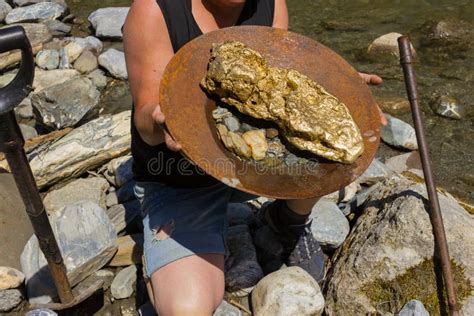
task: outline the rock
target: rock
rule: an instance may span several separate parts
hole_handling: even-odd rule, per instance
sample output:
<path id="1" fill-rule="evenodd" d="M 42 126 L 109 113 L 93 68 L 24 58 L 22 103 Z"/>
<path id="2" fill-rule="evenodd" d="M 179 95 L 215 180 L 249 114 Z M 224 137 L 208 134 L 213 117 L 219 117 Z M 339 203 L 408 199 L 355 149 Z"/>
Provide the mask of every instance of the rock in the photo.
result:
<path id="1" fill-rule="evenodd" d="M 129 10 L 129 7 L 115 7 L 113 8 L 102 8 L 95 11 L 90 14 L 88 18 L 95 30 L 95 35 L 100 38 L 115 38 L 122 39 L 122 33 L 121 29 L 124 23 Z"/>
<path id="2" fill-rule="evenodd" d="M 27 119 L 25 120 L 31 119 L 34 117 L 33 113 L 33 109 L 31 104 L 31 100 L 30 97 L 26 97 L 15 109 L 15 113 L 22 119 Z"/>
<path id="3" fill-rule="evenodd" d="M 402 174 L 407 171 L 417 175 L 422 178 L 424 178 L 420 157 L 418 151 L 412 152 L 392 157 L 386 160 L 385 165 L 396 173 Z"/>
<path id="4" fill-rule="evenodd" d="M 49 309 L 43 308 L 39 308 L 41 309 L 36 309 L 28 311 L 25 315 L 26 316 L 55 316 L 59 315 L 55 312 Z"/>
<path id="5" fill-rule="evenodd" d="M 427 196 L 424 184 L 417 184 L 402 178 L 392 177 L 379 185 L 371 194 L 362 213 L 345 243 L 333 259 L 335 263 L 327 278 L 326 311 L 327 315 L 346 315 L 390 312 L 395 313 L 409 300 L 415 296 L 424 303 L 430 313 L 449 314 L 446 310 L 440 311 L 437 299 L 438 288 L 432 259 L 434 250 L 433 233 L 425 203 Z M 464 315 L 474 314 L 474 296 L 465 283 L 469 280 L 474 285 L 474 266 L 471 261 L 474 256 L 474 218 L 449 195 L 438 193 L 450 253 L 452 260 L 459 301 Z M 436 269 L 440 274 L 439 265 Z"/>
<path id="6" fill-rule="evenodd" d="M 418 148 L 415 131 L 413 127 L 407 123 L 401 120 L 386 114 L 386 116 L 388 123 L 387 125 L 382 127 L 381 136 L 382 140 L 387 143 L 393 146 L 407 149 L 412 150 L 417 150 Z"/>
<path id="7" fill-rule="evenodd" d="M 356 180 L 359 184 L 363 184 L 372 185 L 385 179 L 392 175 L 393 171 L 384 164 L 377 159 L 374 159 L 371 163 L 366 171 Z"/>
<path id="8" fill-rule="evenodd" d="M 133 178 L 133 172 L 132 168 L 133 164 L 133 159 L 131 155 L 125 155 L 127 156 L 120 157 L 111 161 L 100 170 L 104 175 L 104 176 L 110 183 L 116 187 L 120 187 L 124 184 L 132 180 Z"/>
<path id="9" fill-rule="evenodd" d="M 59 50 L 60 60 L 59 69 L 68 69 L 72 68 L 71 63 L 70 63 L 68 54 L 65 48 L 63 47 Z"/>
<path id="10" fill-rule="evenodd" d="M 35 128 L 28 125 L 23 124 L 19 124 L 20 129 L 22 133 L 23 137 L 25 141 L 37 136 L 38 136 L 38 134 Z"/>
<path id="11" fill-rule="evenodd" d="M 87 289 L 98 281 L 102 281 L 103 283 L 102 287 L 103 291 L 105 291 L 110 288 L 111 285 L 115 276 L 113 272 L 108 270 L 103 269 L 95 272 L 88 277 L 84 280 L 79 283 L 75 288 L 76 291 L 79 291 L 81 289 Z"/>
<path id="12" fill-rule="evenodd" d="M 232 116 L 232 114 L 227 108 L 221 107 L 218 106 L 217 108 L 212 111 L 212 115 L 214 119 L 218 122 L 220 122 L 226 118 Z"/>
<path id="13" fill-rule="evenodd" d="M 12 9 L 10 5 L 6 2 L 3 0 L 1 0 L 0 3 L 0 23 L 3 23 L 7 15 Z"/>
<path id="14" fill-rule="evenodd" d="M 66 4 L 65 0 L 13 0 L 13 3 L 18 7 L 26 6 L 42 2 L 50 2 L 57 3 L 67 8 L 67 4 Z"/>
<path id="15" fill-rule="evenodd" d="M 287 316 L 321 315 L 324 309 L 324 298 L 317 283 L 309 274 L 299 267 L 290 267 L 272 273 L 268 275 L 259 282 L 252 293 L 252 303 L 254 315 L 258 316 L 262 315 Z"/>
<path id="16" fill-rule="evenodd" d="M 248 131 L 243 134 L 242 137 L 249 146 L 251 147 L 253 159 L 257 160 L 261 160 L 265 158 L 266 153 L 268 149 L 268 144 L 266 140 L 265 134 L 265 130 L 251 130 L 253 131 Z"/>
<path id="17" fill-rule="evenodd" d="M 424 306 L 420 301 L 416 300 L 412 300 L 407 303 L 397 315 L 398 316 L 429 316 L 429 314 L 426 310 Z"/>
<path id="18" fill-rule="evenodd" d="M 366 201 L 372 192 L 379 186 L 380 182 L 376 184 L 369 187 L 370 188 L 365 188 L 352 199 L 348 202 L 345 205 L 341 210 L 342 212 L 345 216 L 349 216 L 352 212 L 356 212 Z"/>
<path id="19" fill-rule="evenodd" d="M 398 38 L 403 35 L 395 32 L 391 33 L 385 34 L 377 38 L 369 45 L 368 50 L 368 54 L 373 56 L 384 57 L 388 57 L 397 61 L 397 63 L 400 56 L 398 44 Z M 412 53 L 414 56 L 416 53 L 412 45 L 411 47 Z"/>
<path id="20" fill-rule="evenodd" d="M 45 50 L 41 50 L 36 56 L 36 64 L 41 68 L 46 70 L 50 70 L 57 69 L 59 66 L 59 52 L 56 50 L 52 49 L 49 49 Z"/>
<path id="21" fill-rule="evenodd" d="M 390 98 L 377 99 L 378 104 L 384 113 L 385 112 L 391 114 L 399 114 L 406 113 L 410 111 L 410 104 L 407 98 L 392 97 Z"/>
<path id="22" fill-rule="evenodd" d="M 313 207 L 310 217 L 312 219 L 311 230 L 314 237 L 320 244 L 323 249 L 327 251 L 331 251 L 340 247 L 345 240 L 350 230 L 349 223 L 345 216 L 334 202 L 324 199 L 320 199 Z"/>
<path id="23" fill-rule="evenodd" d="M 230 226 L 241 225 L 250 225 L 254 221 L 255 215 L 253 208 L 249 204 L 245 203 L 229 203 L 227 206 L 227 218 Z"/>
<path id="24" fill-rule="evenodd" d="M 51 19 L 56 19 L 62 16 L 65 12 L 66 8 L 59 4 L 50 2 L 43 2 L 24 7 L 19 7 L 12 10 L 8 13 L 5 19 L 6 24 L 11 24 L 21 22 L 34 22 Z"/>
<path id="25" fill-rule="evenodd" d="M 273 128 L 268 128 L 264 131 L 266 132 L 266 137 L 269 138 L 273 138 L 279 135 L 279 133 L 277 129 Z"/>
<path id="26" fill-rule="evenodd" d="M 283 144 L 282 144 L 280 140 L 276 139 L 277 140 L 272 140 L 269 142 L 268 143 L 268 148 L 267 152 L 269 157 L 283 157 L 285 153 L 285 148 Z"/>
<path id="27" fill-rule="evenodd" d="M 16 77 L 17 73 L 17 71 L 11 71 L 13 72 L 9 72 L 0 76 L 0 87 L 3 87 L 7 85 Z"/>
<path id="28" fill-rule="evenodd" d="M 431 107 L 435 113 L 441 116 L 449 118 L 458 120 L 464 117 L 466 111 L 464 106 L 460 102 L 454 98 L 446 95 L 442 95 L 437 98 L 431 102 Z"/>
<path id="29" fill-rule="evenodd" d="M 87 75 L 86 77 L 89 78 L 98 89 L 102 89 L 106 87 L 107 83 L 107 79 L 103 71 L 99 69 L 96 69 Z"/>
<path id="30" fill-rule="evenodd" d="M 77 43 L 78 44 L 83 47 L 84 50 L 88 50 L 94 52 L 95 54 L 99 54 L 101 53 L 103 49 L 103 45 L 102 41 L 97 38 L 93 36 L 88 36 L 84 38 L 78 37 L 70 37 L 66 38 L 66 40 Z"/>
<path id="31" fill-rule="evenodd" d="M 0 291 L 5 290 L 17 288 L 21 286 L 25 278 L 24 274 L 20 271 L 16 269 L 8 267 L 0 267 Z"/>
<path id="32" fill-rule="evenodd" d="M 25 244 L 33 233 L 33 230 L 25 209 L 23 202 L 19 193 L 12 175 L 7 173 L 0 173 L 0 241 L 1 264 L 5 266 L 11 267 L 16 269 L 20 269 L 20 265 L 19 258 Z"/>
<path id="33" fill-rule="evenodd" d="M 46 88 L 41 91 L 34 94 L 31 99 L 33 107 L 36 113 L 37 121 L 49 129 L 61 129 L 74 126 L 99 103 L 100 93 L 88 78 L 73 78 L 65 82 Z"/>
<path id="34" fill-rule="evenodd" d="M 69 70 L 53 70 L 45 71 L 37 68 L 35 71 L 35 76 L 33 84 L 33 90 L 37 93 L 49 87 L 63 83 L 72 78 L 79 76 L 79 72 L 73 69 Z"/>
<path id="35" fill-rule="evenodd" d="M 241 316 L 243 315 L 241 311 L 239 309 L 225 301 L 224 299 L 222 302 L 214 312 L 213 316 Z"/>
<path id="36" fill-rule="evenodd" d="M 345 203 L 349 202 L 350 201 L 356 196 L 357 192 L 361 190 L 361 187 L 359 183 L 357 182 L 353 182 L 342 189 L 341 190 L 342 196 L 343 196 L 340 202 Z"/>
<path id="37" fill-rule="evenodd" d="M 117 238 L 115 229 L 103 209 L 93 202 L 83 201 L 65 207 L 61 211 L 50 214 L 50 221 L 66 266 L 68 278 L 72 287 L 106 264 L 117 250 Z M 30 303 L 50 303 L 55 294 L 55 288 L 43 254 L 40 250 L 36 236 L 32 236 L 26 245 L 21 257 L 22 270 L 25 274 L 28 295 Z"/>
<path id="38" fill-rule="evenodd" d="M 113 281 L 111 286 L 111 290 L 112 296 L 116 299 L 124 299 L 129 297 L 133 294 L 134 290 L 134 285 L 137 279 L 137 269 L 135 265 L 132 265 L 128 267 L 121 270 L 116 276 Z"/>
<path id="39" fill-rule="evenodd" d="M 84 47 L 79 44 L 75 42 L 69 42 L 64 48 L 67 54 L 69 63 L 73 63 L 82 53 L 84 51 Z"/>
<path id="40" fill-rule="evenodd" d="M 239 121 L 236 117 L 232 116 L 224 118 L 223 122 L 229 131 L 234 132 L 238 131 L 240 129 L 240 125 Z"/>
<path id="41" fill-rule="evenodd" d="M 118 238 L 118 249 L 112 259 L 107 265 L 113 267 L 129 266 L 142 263 L 143 247 L 143 234 L 136 234 L 134 235 L 128 235 Z"/>
<path id="42" fill-rule="evenodd" d="M 225 277 L 226 291 L 240 297 L 249 295 L 255 286 L 263 277 L 263 272 L 257 260 L 257 257 L 248 226 L 246 225 L 229 226 L 227 238 L 227 247 L 229 252 L 229 256 L 226 260 L 225 265 Z"/>
<path id="43" fill-rule="evenodd" d="M 223 136 L 223 139 L 227 139 L 228 140 L 223 140 L 224 143 L 228 149 L 232 149 L 237 155 L 242 157 L 249 158 L 252 156 L 252 152 L 251 148 L 243 138 L 241 135 L 234 132 L 228 132 L 227 135 Z"/>
<path id="44" fill-rule="evenodd" d="M 10 311 L 16 307 L 22 302 L 23 298 L 23 296 L 20 290 L 16 289 L 9 289 L 7 290 L 0 290 L 0 312 L 6 312 Z"/>
<path id="45" fill-rule="evenodd" d="M 76 203 L 80 201 L 91 201 L 103 208 L 106 209 L 105 200 L 105 193 L 108 189 L 110 185 L 104 178 L 98 177 L 90 177 L 92 178 L 77 179 L 58 189 L 49 192 L 44 198 L 43 202 L 45 207 L 48 212 L 58 212 L 65 206 Z"/>
<path id="46" fill-rule="evenodd" d="M 57 20 L 48 20 L 43 22 L 47 27 L 50 32 L 53 36 L 63 36 L 69 34 L 71 31 L 72 27 L 64 23 Z"/>
<path id="47" fill-rule="evenodd" d="M 39 188 L 54 184 L 59 181 L 72 177 L 77 177 L 89 170 L 102 165 L 107 161 L 116 157 L 122 156 L 130 151 L 130 111 L 126 111 L 112 116 L 104 116 L 87 123 L 75 129 L 66 135 L 47 144 L 39 146 L 32 151 L 27 153 L 33 173 Z"/>
<path id="48" fill-rule="evenodd" d="M 80 56 L 75 62 L 74 64 L 74 68 L 78 70 L 79 72 L 84 73 L 88 73 L 98 68 L 98 61 L 96 56 L 90 51 L 86 50 Z"/>
<path id="49" fill-rule="evenodd" d="M 115 49 L 111 48 L 105 52 L 100 55 L 98 59 L 99 64 L 103 67 L 114 77 L 118 79 L 125 80 L 129 77 L 127 72 L 124 53 Z"/>
<path id="50" fill-rule="evenodd" d="M 133 200 L 122 204 L 118 204 L 113 206 L 109 208 L 106 212 L 108 216 L 114 225 L 117 232 L 118 233 L 126 229 L 127 226 L 131 223 L 141 214 L 140 205 L 137 200 Z"/>
<path id="51" fill-rule="evenodd" d="M 118 113 L 129 109 L 133 101 L 128 82 L 120 80 L 110 79 L 110 82 L 104 90 L 102 94 L 101 101 L 101 107 L 103 110 L 103 114 L 110 113 Z"/>
<path id="52" fill-rule="evenodd" d="M 109 208 L 111 207 L 119 204 L 118 199 L 118 198 L 115 191 L 114 192 L 110 192 L 106 197 L 106 204 L 107 208 Z"/>

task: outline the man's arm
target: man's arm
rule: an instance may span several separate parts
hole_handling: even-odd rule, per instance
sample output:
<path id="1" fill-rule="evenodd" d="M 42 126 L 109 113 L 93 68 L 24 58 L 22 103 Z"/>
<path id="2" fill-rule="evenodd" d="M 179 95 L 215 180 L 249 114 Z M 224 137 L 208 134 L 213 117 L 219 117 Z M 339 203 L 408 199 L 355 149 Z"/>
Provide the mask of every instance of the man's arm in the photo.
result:
<path id="1" fill-rule="evenodd" d="M 150 145 L 156 145 L 165 141 L 170 149 L 179 150 L 179 147 L 173 148 L 172 139 L 161 127 L 165 120 L 159 105 L 159 88 L 162 75 L 167 64 L 174 54 L 163 15 L 155 0 L 135 0 L 133 2 L 123 28 L 123 40 L 130 87 L 135 108 L 134 123 L 142 139 Z"/>
<path id="2" fill-rule="evenodd" d="M 288 13 L 287 9 L 286 0 L 275 0 L 275 6 L 273 23 L 273 27 L 287 30 L 288 28 Z"/>

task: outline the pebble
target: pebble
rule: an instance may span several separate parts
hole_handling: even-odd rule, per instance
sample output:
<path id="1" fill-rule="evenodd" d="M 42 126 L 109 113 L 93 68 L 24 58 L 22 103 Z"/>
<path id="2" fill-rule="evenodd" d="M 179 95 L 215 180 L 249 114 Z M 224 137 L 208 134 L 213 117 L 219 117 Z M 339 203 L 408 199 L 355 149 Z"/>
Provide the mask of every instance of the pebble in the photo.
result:
<path id="1" fill-rule="evenodd" d="M 71 69 L 72 67 L 69 60 L 69 57 L 65 48 L 64 47 L 59 50 L 60 60 L 59 69 Z"/>
<path id="2" fill-rule="evenodd" d="M 291 166 L 298 163 L 299 159 L 297 156 L 291 153 L 289 153 L 285 158 L 285 162 L 287 166 Z"/>
<path id="3" fill-rule="evenodd" d="M 111 48 L 106 51 L 99 56 L 98 60 L 99 64 L 103 67 L 114 77 L 118 79 L 125 80 L 129 77 L 127 72 L 124 53 L 115 49 Z"/>
<path id="4" fill-rule="evenodd" d="M 224 118 L 223 122 L 229 131 L 234 132 L 238 131 L 240 129 L 240 125 L 239 121 L 236 117 L 232 116 Z"/>
<path id="5" fill-rule="evenodd" d="M 47 50 L 42 50 L 37 53 L 36 58 L 36 64 L 41 68 L 46 70 L 50 70 L 57 69 L 59 66 L 59 54 L 58 50 L 52 49 L 45 49 Z"/>
<path id="6" fill-rule="evenodd" d="M 412 126 L 405 122 L 387 114 L 384 116 L 386 116 L 388 123 L 387 125 L 382 127 L 381 136 L 383 141 L 393 146 L 407 149 L 412 150 L 417 150 L 418 147 L 415 130 Z"/>
<path id="7" fill-rule="evenodd" d="M 279 135 L 279 133 L 277 129 L 273 128 L 268 128 L 264 131 L 266 132 L 266 137 L 269 138 L 273 138 Z"/>
<path id="8" fill-rule="evenodd" d="M 21 22 L 42 21 L 40 20 L 56 19 L 60 17 L 65 13 L 66 9 L 65 7 L 59 4 L 51 2 L 44 2 L 38 3 L 28 6 L 24 7 L 18 7 L 10 11 L 7 15 L 5 19 L 6 24 L 11 24 Z"/>
<path id="9" fill-rule="evenodd" d="M 10 311 L 15 308 L 22 302 L 23 298 L 23 296 L 20 290 L 16 289 L 9 289 L 7 290 L 0 290 L 0 312 L 6 312 Z"/>
<path id="10" fill-rule="evenodd" d="M 271 157 L 280 157 L 284 156 L 285 152 L 285 148 L 283 144 L 278 140 L 273 140 L 269 142 L 268 143 L 268 155 Z"/>
<path id="11" fill-rule="evenodd" d="M 111 285 L 111 290 L 112 296 L 116 299 L 124 299 L 130 297 L 134 292 L 134 286 L 136 282 L 137 278 L 137 268 L 134 264 L 130 266 L 125 268 L 120 271 L 115 277 Z"/>
<path id="12" fill-rule="evenodd" d="M 75 62 L 74 64 L 74 68 L 80 72 L 83 73 L 88 73 L 98 68 L 98 60 L 96 56 L 90 51 L 89 50 L 85 50 Z"/>
<path id="13" fill-rule="evenodd" d="M 103 44 L 101 40 L 93 36 L 88 36 L 84 38 L 78 37 L 69 37 L 65 39 L 74 42 L 78 44 L 84 48 L 84 50 L 89 50 L 95 53 L 95 54 L 99 54 L 102 52 L 103 48 Z"/>
<path id="14" fill-rule="evenodd" d="M 412 300 L 407 303 L 406 303 L 402 309 L 397 315 L 398 316 L 429 316 L 428 312 L 425 308 L 422 302 L 421 302 L 417 300 Z"/>
<path id="15" fill-rule="evenodd" d="M 265 130 L 259 129 L 261 130 L 254 130 L 245 132 L 242 136 L 246 143 L 250 146 L 252 153 L 252 158 L 255 160 L 262 160 L 265 158 L 268 148 L 268 144 L 265 135 Z"/>
<path id="16" fill-rule="evenodd" d="M 222 107 L 218 107 L 212 111 L 212 117 L 218 122 L 219 122 L 228 117 L 232 117 L 232 113 L 226 108 Z"/>
<path id="17" fill-rule="evenodd" d="M 24 274 L 20 271 L 16 269 L 9 267 L 0 267 L 0 290 L 4 290 L 17 288 L 21 286 L 23 283 L 25 278 Z"/>
<path id="18" fill-rule="evenodd" d="M 463 118 L 465 113 L 465 109 L 463 105 L 455 98 L 447 95 L 439 96 L 439 97 L 431 103 L 431 107 L 435 113 L 441 116 L 453 119 L 459 120 Z"/>
<path id="19" fill-rule="evenodd" d="M 248 158 L 252 157 L 253 153 L 252 149 L 244 139 L 243 137 L 236 133 L 232 132 L 228 132 L 228 134 L 224 137 L 228 139 L 229 140 L 229 144 L 232 144 L 231 147 L 236 154 L 241 157 Z"/>

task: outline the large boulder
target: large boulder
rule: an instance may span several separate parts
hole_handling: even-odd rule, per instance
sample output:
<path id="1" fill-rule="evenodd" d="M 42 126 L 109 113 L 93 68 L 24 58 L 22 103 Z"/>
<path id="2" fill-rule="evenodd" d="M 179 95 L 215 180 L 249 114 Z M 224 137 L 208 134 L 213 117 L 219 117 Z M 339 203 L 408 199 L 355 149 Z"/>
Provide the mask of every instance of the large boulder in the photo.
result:
<path id="1" fill-rule="evenodd" d="M 50 220 L 52 228 L 62 254 L 70 283 L 74 285 L 81 281 L 105 265 L 114 254 L 117 248 L 117 238 L 115 229 L 103 209 L 93 202 L 84 201 L 64 207 L 61 211 L 50 214 Z M 46 259 L 40 249 L 36 236 L 32 236 L 26 245 L 21 257 L 22 270 L 25 274 L 29 301 L 33 303 L 49 303 L 56 295 L 54 284 L 47 265 Z"/>
<path id="2" fill-rule="evenodd" d="M 43 2 L 24 7 L 19 7 L 14 9 L 7 14 L 5 21 L 8 24 L 23 22 L 35 22 L 39 21 L 52 19 L 56 19 L 60 17 L 65 13 L 66 9 L 65 7 L 59 4 L 51 2 Z"/>
<path id="3" fill-rule="evenodd" d="M 129 10 L 129 7 L 114 7 L 112 8 L 102 8 L 95 11 L 90 14 L 88 18 L 95 30 L 95 35 L 100 38 L 115 38 L 122 39 L 122 33 L 121 29 L 124 23 Z"/>
<path id="4" fill-rule="evenodd" d="M 363 215 L 359 218 L 347 240 L 335 257 L 333 266 L 328 276 L 326 296 L 326 314 L 331 315 L 350 315 L 383 313 L 387 312 L 396 313 L 411 299 L 416 299 L 422 302 L 431 314 L 447 314 L 446 305 L 438 302 L 438 292 L 442 287 L 438 287 L 436 279 L 441 276 L 440 266 L 433 263 L 434 246 L 433 233 L 428 214 L 425 185 L 412 182 L 402 178 L 392 177 L 384 182 L 377 184 L 365 204 Z M 474 295 L 471 288 L 474 283 L 474 217 L 458 204 L 452 196 L 440 193 L 439 197 L 457 288 L 459 302 L 465 315 L 474 315 Z"/>

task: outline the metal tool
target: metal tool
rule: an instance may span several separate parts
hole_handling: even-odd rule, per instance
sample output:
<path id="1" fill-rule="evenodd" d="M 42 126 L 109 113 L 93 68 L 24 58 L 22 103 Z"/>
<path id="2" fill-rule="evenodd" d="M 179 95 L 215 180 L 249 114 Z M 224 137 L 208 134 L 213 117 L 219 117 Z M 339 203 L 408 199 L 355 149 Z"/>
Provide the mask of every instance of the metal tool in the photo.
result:
<path id="1" fill-rule="evenodd" d="M 411 106 L 411 110 L 416 133 L 425 181 L 429 198 L 430 208 L 429 214 L 434 234 L 435 243 L 439 252 L 439 257 L 441 261 L 443 276 L 448 299 L 448 304 L 452 315 L 459 315 L 459 309 L 457 304 L 455 286 L 448 249 L 445 231 L 433 174 L 429 154 L 420 108 L 415 73 L 412 64 L 413 59 L 411 49 L 412 46 L 408 37 L 403 36 L 398 38 L 401 65 L 403 69 L 408 98 Z"/>
<path id="2" fill-rule="evenodd" d="M 172 136 L 182 145 L 184 154 L 206 172 L 221 181 L 240 190 L 273 198 L 290 199 L 317 197 L 336 191 L 355 180 L 365 171 L 372 161 L 379 145 L 380 123 L 379 112 L 370 90 L 354 68 L 336 53 L 323 45 L 307 37 L 281 29 L 259 26 L 239 26 L 219 30 L 205 34 L 188 43 L 180 49 L 167 66 L 160 84 L 160 105 L 166 117 L 166 125 Z M 238 40 L 261 53 L 268 61 L 271 66 L 295 69 L 316 81 L 347 105 L 363 136 L 365 149 L 363 155 L 350 165 L 326 161 L 320 162 L 316 168 L 302 168 L 298 170 L 291 168 L 264 168 L 242 161 L 225 149 L 218 137 L 211 113 L 216 105 L 200 88 L 199 83 L 206 74 L 212 43 L 221 43 L 227 40 Z"/>
<path id="3" fill-rule="evenodd" d="M 24 203 L 40 247 L 46 259 L 58 293 L 61 303 L 53 303 L 34 307 L 44 307 L 56 310 L 67 309 L 80 303 L 102 287 L 103 282 L 99 281 L 75 296 L 72 290 L 67 277 L 65 265 L 38 190 L 23 147 L 25 142 L 15 117 L 14 108 L 31 92 L 34 75 L 34 61 L 31 46 L 21 25 L 0 30 L 0 53 L 21 49 L 22 57 L 20 67 L 16 77 L 6 86 L 0 89 L 0 151 L 4 152 L 19 191 Z"/>

